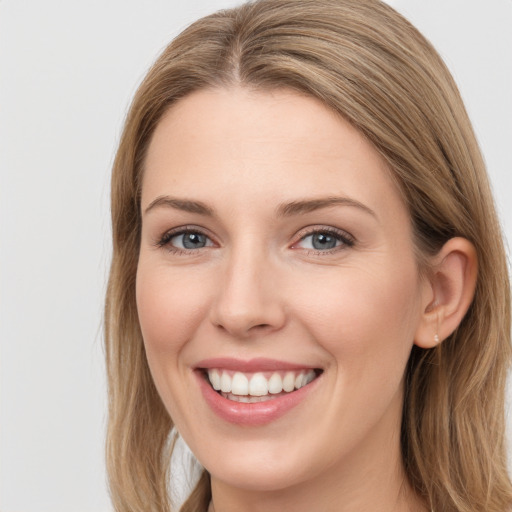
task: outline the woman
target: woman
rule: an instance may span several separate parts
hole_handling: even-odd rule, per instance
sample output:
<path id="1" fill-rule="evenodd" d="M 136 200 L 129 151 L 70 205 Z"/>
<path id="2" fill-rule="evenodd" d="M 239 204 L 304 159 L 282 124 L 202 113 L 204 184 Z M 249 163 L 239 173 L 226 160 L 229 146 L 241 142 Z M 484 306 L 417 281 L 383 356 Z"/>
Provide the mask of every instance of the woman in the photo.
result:
<path id="1" fill-rule="evenodd" d="M 162 54 L 139 88 L 129 113 L 113 170 L 112 203 L 114 253 L 106 305 L 106 335 L 110 409 L 107 450 L 112 497 L 117 510 L 170 511 L 168 477 L 174 426 L 206 469 L 181 511 L 283 510 L 362 511 L 501 511 L 510 509 L 512 498 L 504 445 L 504 386 L 510 351 L 510 305 L 506 258 L 483 163 L 457 88 L 442 61 L 424 38 L 391 8 L 375 0 L 261 0 L 199 20 L 179 36 Z"/>

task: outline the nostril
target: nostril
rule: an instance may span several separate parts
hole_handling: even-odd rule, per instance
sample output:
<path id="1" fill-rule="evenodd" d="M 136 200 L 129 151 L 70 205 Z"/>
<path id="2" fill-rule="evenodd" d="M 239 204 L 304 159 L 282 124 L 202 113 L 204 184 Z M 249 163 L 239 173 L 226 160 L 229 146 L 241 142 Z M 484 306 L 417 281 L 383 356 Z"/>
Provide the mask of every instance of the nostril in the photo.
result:
<path id="1" fill-rule="evenodd" d="M 271 325 L 269 324 L 258 324 L 254 326 L 250 329 L 262 330 L 271 328 Z"/>
<path id="2" fill-rule="evenodd" d="M 246 338 L 258 333 L 262 334 L 279 328 L 282 326 L 282 322 L 275 322 L 275 326 L 272 322 L 262 322 L 256 316 L 251 315 L 235 315 L 225 316 L 222 318 L 214 318 L 212 322 L 216 329 L 229 333 L 234 336 L 242 338 Z"/>
<path id="3" fill-rule="evenodd" d="M 232 324 L 227 326 L 221 323 L 216 323 L 215 326 L 218 330 L 229 333 L 241 338 L 247 338 L 255 334 L 259 333 L 263 334 L 268 331 L 272 331 L 272 327 L 270 324 L 264 323 L 252 325 L 248 325 L 235 327 Z"/>

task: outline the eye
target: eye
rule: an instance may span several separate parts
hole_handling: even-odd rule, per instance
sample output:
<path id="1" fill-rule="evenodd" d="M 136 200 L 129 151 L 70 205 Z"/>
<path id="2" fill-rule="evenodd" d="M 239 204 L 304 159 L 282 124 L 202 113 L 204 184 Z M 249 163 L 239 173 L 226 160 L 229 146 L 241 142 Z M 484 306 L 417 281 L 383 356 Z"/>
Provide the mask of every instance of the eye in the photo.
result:
<path id="1" fill-rule="evenodd" d="M 200 249 L 214 245 L 211 239 L 205 234 L 195 230 L 184 229 L 177 232 L 173 231 L 166 233 L 158 242 L 158 246 L 167 248 L 172 251 L 188 251 Z"/>
<path id="2" fill-rule="evenodd" d="M 209 239 L 203 234 L 195 232 L 186 232 L 173 236 L 170 241 L 170 244 L 177 248 L 184 249 L 196 249 L 206 247 L 208 243 Z"/>
<path id="3" fill-rule="evenodd" d="M 293 248 L 298 248 L 323 252 L 335 250 L 338 248 L 349 247 L 354 246 L 354 240 L 347 233 L 343 233 L 336 230 L 328 229 L 330 230 L 325 229 L 321 230 L 315 230 L 303 236 L 297 244 L 295 244 Z"/>

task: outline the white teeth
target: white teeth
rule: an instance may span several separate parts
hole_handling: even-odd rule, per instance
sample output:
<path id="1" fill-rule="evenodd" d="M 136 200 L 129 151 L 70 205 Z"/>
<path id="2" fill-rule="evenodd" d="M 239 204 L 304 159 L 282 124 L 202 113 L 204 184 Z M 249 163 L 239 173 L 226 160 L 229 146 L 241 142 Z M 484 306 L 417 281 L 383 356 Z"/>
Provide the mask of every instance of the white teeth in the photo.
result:
<path id="1" fill-rule="evenodd" d="M 218 391 L 221 389 L 221 381 L 219 373 L 216 369 L 209 371 L 209 378 L 213 388 L 214 389 Z"/>
<path id="2" fill-rule="evenodd" d="M 237 372 L 233 373 L 222 369 L 208 369 L 208 378 L 213 388 L 217 391 L 221 391 L 225 397 L 235 401 L 250 402 L 258 401 L 255 397 L 264 397 L 270 395 L 276 395 L 283 392 L 290 392 L 305 386 L 315 379 L 316 375 L 315 370 L 289 371 L 285 373 L 277 372 L 272 373 L 268 379 L 262 372 L 251 374 L 245 374 L 241 372 Z"/>
<path id="3" fill-rule="evenodd" d="M 283 389 L 284 391 L 289 392 L 293 391 L 295 387 L 295 374 L 292 372 L 287 372 L 283 380 Z"/>
<path id="4" fill-rule="evenodd" d="M 278 373 L 274 373 L 271 377 L 268 382 L 268 387 L 269 393 L 273 394 L 277 394 L 282 392 L 283 386 L 282 378 L 281 377 Z"/>
<path id="5" fill-rule="evenodd" d="M 227 393 L 231 392 L 232 386 L 232 380 L 228 373 L 227 372 L 223 372 L 221 376 L 220 383 L 220 387 L 221 391 Z"/>
<path id="6" fill-rule="evenodd" d="M 232 401 L 247 403 L 256 403 L 271 400 L 277 397 L 274 395 L 257 396 L 243 395 L 239 396 L 231 393 L 222 393 L 222 396 Z"/>
<path id="7" fill-rule="evenodd" d="M 235 395 L 249 395 L 249 383 L 248 379 L 242 372 L 237 372 L 233 375 L 231 387 L 231 392 Z"/>
<path id="8" fill-rule="evenodd" d="M 302 386 L 304 386 L 308 384 L 314 380 L 316 375 L 314 371 L 310 371 L 305 374 L 304 379 L 302 383 Z"/>
<path id="9" fill-rule="evenodd" d="M 252 396 L 263 396 L 267 395 L 269 391 L 267 379 L 265 378 L 263 374 L 259 373 L 255 373 L 252 377 L 249 383 L 249 394 Z"/>

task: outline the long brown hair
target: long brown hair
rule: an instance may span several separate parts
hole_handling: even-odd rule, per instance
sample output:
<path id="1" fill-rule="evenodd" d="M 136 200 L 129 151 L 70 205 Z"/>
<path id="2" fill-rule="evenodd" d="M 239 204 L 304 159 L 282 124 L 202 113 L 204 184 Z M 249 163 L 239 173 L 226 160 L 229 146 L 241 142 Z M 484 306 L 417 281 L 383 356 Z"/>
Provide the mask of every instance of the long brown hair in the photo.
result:
<path id="1" fill-rule="evenodd" d="M 166 48 L 139 87 L 129 112 L 113 169 L 112 192 L 113 256 L 105 310 L 109 405 L 107 457 L 111 494 L 117 512 L 166 512 L 170 510 L 168 485 L 173 423 L 162 404 L 150 376 L 136 311 L 135 284 L 141 225 L 140 193 L 145 154 L 152 135 L 164 112 L 183 97 L 200 88 L 238 85 L 260 89 L 290 88 L 316 97 L 351 123 L 367 137 L 390 166 L 411 214 L 420 268 L 451 236 L 463 236 L 473 243 L 478 254 L 479 272 L 474 302 L 458 329 L 438 347 L 425 351 L 414 346 L 407 369 L 402 431 L 402 459 L 411 484 L 428 506 L 439 512 L 503 512 L 512 503 L 512 490 L 508 475 L 504 439 L 504 389 L 510 354 L 510 292 L 504 248 L 485 169 L 472 128 L 455 83 L 438 54 L 424 37 L 393 9 L 377 0 L 261 0 L 205 17 L 189 27 Z M 206 471 L 181 511 L 204 512 L 211 494 Z"/>

